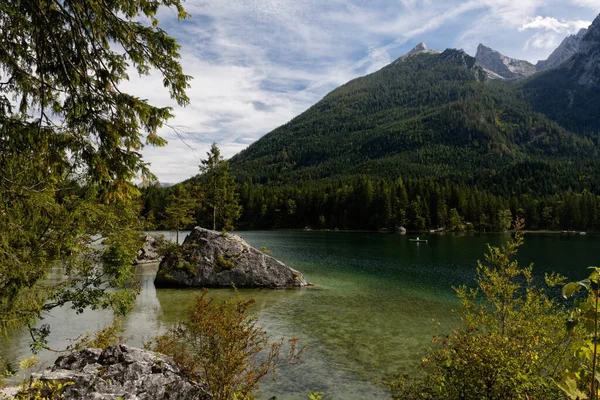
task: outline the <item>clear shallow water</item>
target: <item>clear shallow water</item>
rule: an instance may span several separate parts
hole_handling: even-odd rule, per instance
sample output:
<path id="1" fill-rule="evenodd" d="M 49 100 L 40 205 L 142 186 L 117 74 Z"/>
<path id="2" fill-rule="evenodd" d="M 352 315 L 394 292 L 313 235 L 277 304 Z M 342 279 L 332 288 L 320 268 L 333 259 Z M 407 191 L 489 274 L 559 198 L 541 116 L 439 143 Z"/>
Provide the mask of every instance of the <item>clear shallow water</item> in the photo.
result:
<path id="1" fill-rule="evenodd" d="M 487 243 L 498 244 L 507 239 L 505 235 L 428 235 L 429 244 L 409 243 L 411 235 L 335 232 L 274 231 L 262 232 L 248 231 L 239 233 L 255 247 L 266 246 L 276 258 L 301 271 L 318 287 L 293 290 L 212 290 L 211 295 L 224 299 L 232 297 L 255 298 L 259 322 L 273 337 L 297 337 L 307 348 L 303 364 L 282 369 L 277 381 L 267 381 L 261 386 L 264 397 L 276 396 L 280 399 L 305 399 L 309 390 L 326 392 L 330 399 L 388 398 L 386 392 L 372 383 L 394 372 L 410 372 L 418 362 L 420 353 L 429 345 L 435 330 L 448 331 L 456 324 L 456 318 L 450 311 L 458 305 L 452 289 L 453 285 L 474 283 L 476 260 L 484 255 Z M 124 321 L 128 343 L 139 346 L 185 316 L 186 308 L 198 290 L 155 289 L 152 283 L 157 265 L 146 265 L 137 270 L 143 289 L 137 301 L 135 309 Z M 585 277 L 587 266 L 595 264 L 600 242 L 600 236 L 573 236 L 529 234 L 519 256 L 523 264 L 535 261 L 534 272 L 541 278 L 544 271 L 558 271 L 574 279 Z M 77 317 L 69 308 L 55 311 L 43 321 L 51 324 L 53 332 L 50 345 L 58 348 L 68 343 L 67 338 L 74 338 L 110 323 L 112 316 L 106 312 L 87 312 Z M 15 359 L 28 356 L 27 335 L 15 332 L 10 343 L 2 345 L 2 352 Z M 47 361 L 55 359 L 55 354 L 43 353 L 40 358 Z"/>

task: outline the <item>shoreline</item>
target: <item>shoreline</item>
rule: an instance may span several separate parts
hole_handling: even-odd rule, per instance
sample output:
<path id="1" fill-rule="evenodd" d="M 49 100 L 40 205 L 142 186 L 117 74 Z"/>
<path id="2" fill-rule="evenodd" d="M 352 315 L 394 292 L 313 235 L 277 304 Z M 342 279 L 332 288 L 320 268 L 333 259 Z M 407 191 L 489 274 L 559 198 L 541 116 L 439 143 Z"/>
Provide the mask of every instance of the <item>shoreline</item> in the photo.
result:
<path id="1" fill-rule="evenodd" d="M 300 232 L 333 232 L 356 233 L 385 233 L 401 235 L 420 234 L 442 235 L 447 234 L 511 234 L 515 233 L 515 230 L 499 231 L 440 231 L 432 232 L 429 230 L 419 230 L 402 232 L 389 230 L 362 230 L 340 229 L 329 229 L 283 228 L 246 228 L 230 231 L 233 233 L 251 231 L 277 231 Z M 569 235 L 582 235 L 580 236 L 600 234 L 600 231 L 550 230 L 529 230 L 520 230 L 524 234 L 538 234 Z"/>

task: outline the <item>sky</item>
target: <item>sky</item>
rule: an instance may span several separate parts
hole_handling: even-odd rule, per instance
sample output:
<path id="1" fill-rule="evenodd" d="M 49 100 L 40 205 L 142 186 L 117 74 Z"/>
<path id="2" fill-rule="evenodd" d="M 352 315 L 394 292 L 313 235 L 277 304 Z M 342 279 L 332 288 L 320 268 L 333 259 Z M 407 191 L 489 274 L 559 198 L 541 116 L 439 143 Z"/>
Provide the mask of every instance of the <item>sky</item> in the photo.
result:
<path id="1" fill-rule="evenodd" d="M 474 56 L 478 44 L 482 43 L 510 57 L 536 62 L 547 57 L 565 37 L 587 27 L 600 11 L 600 0 L 336 0 L 187 0 L 184 5 L 191 18 L 178 22 L 174 11 L 166 9 L 159 11 L 160 26 L 181 44 L 181 62 L 185 73 L 193 77 L 188 93 L 191 103 L 185 108 L 177 107 L 163 87 L 160 76 L 154 73 L 149 76 L 135 77 L 124 85 L 126 90 L 156 105 L 173 107 L 175 117 L 159 133 L 170 142 L 166 147 L 143 149 L 143 156 L 161 183 L 175 183 L 198 174 L 198 166 L 213 142 L 219 146 L 224 157 L 229 158 L 269 132 L 300 114 L 332 90 L 350 80 L 376 71 L 407 52 L 420 42 L 425 42 L 430 49 L 459 48 Z"/>

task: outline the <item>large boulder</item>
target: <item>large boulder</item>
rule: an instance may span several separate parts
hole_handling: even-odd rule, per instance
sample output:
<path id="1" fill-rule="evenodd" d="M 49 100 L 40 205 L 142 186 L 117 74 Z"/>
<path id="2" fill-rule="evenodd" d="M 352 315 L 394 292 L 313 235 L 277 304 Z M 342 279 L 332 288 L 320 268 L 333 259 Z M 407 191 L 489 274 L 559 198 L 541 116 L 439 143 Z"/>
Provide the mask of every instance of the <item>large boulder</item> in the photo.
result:
<path id="1" fill-rule="evenodd" d="M 230 287 L 234 285 L 239 288 L 244 287 L 262 287 L 266 288 L 287 287 L 298 287 L 310 285 L 302 274 L 263 252 L 252 247 L 239 236 L 227 233 L 214 231 L 196 227 L 186 238 L 178 252 L 166 255 L 159 267 L 155 280 L 155 287 Z"/>
<path id="2" fill-rule="evenodd" d="M 54 387 L 57 382 L 68 383 L 63 393 L 65 399 L 84 400 L 90 399 L 103 400 L 113 399 L 140 400 L 162 399 L 176 400 L 208 400 L 212 398 L 202 386 L 182 376 L 179 369 L 172 359 L 162 354 L 130 347 L 125 345 L 109 347 L 103 351 L 95 348 L 84 349 L 58 358 L 53 367 L 33 377 L 44 383 L 51 383 Z"/>

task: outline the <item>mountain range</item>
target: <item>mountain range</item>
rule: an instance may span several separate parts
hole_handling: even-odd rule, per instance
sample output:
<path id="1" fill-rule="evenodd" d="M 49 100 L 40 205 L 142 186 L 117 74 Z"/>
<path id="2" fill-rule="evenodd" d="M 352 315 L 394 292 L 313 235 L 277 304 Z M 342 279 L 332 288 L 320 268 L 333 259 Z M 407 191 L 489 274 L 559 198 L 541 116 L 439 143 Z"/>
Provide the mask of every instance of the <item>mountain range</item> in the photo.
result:
<path id="1" fill-rule="evenodd" d="M 363 174 L 385 177 L 421 178 L 428 177 L 455 179 L 459 175 L 478 182 L 493 171 L 518 168 L 522 163 L 595 160 L 598 152 L 598 134 L 600 127 L 598 79 L 600 75 L 600 16 L 589 28 L 565 39 L 547 60 L 533 64 L 507 57 L 480 44 L 475 58 L 460 50 L 432 51 L 422 43 L 405 55 L 375 73 L 353 80 L 327 94 L 322 100 L 286 124 L 272 131 L 231 159 L 232 170 L 239 180 L 262 184 L 302 181 Z"/>
<path id="2" fill-rule="evenodd" d="M 571 35 L 565 38 L 561 43 L 550 55 L 546 60 L 540 60 L 534 65 L 527 61 L 510 58 L 482 44 L 479 44 L 475 58 L 478 65 L 485 69 L 491 79 L 514 80 L 522 79 L 543 71 L 554 68 L 559 66 L 579 52 L 579 45 L 586 33 L 588 29 L 582 29 L 575 35 Z"/>
<path id="3" fill-rule="evenodd" d="M 458 49 L 431 50 L 423 43 L 378 71 L 350 81 L 334 90 L 300 115 L 269 133 L 230 159 L 230 172 L 236 177 L 243 213 L 240 226 L 260 228 L 286 227 L 295 228 L 310 227 L 360 229 L 392 229 L 399 226 L 420 230 L 441 227 L 452 229 L 503 230 L 512 217 L 525 216 L 527 229 L 557 229 L 600 230 L 600 15 L 588 28 L 566 38 L 548 58 L 535 64 L 505 56 L 483 45 L 479 45 L 475 58 Z M 160 216 L 161 209 L 145 205 L 146 211 Z"/>

